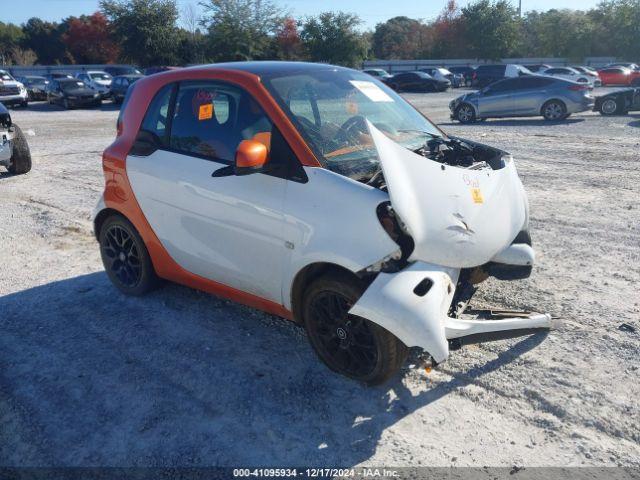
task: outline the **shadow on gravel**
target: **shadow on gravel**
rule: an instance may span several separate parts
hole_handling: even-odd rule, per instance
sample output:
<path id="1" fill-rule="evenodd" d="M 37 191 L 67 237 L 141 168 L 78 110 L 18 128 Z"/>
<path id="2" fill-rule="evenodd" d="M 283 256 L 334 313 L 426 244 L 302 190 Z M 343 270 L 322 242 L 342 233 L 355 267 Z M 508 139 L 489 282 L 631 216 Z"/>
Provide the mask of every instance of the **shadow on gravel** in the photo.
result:
<path id="1" fill-rule="evenodd" d="M 473 127 L 482 126 L 548 126 L 550 127 L 567 124 L 571 124 L 584 122 L 585 118 L 571 118 L 560 121 L 547 121 L 543 119 L 526 119 L 489 119 L 483 122 L 476 122 L 469 124 L 463 124 L 456 122 L 439 123 L 439 125 L 454 126 L 459 126 L 463 127 L 468 126 L 475 126 Z"/>
<path id="2" fill-rule="evenodd" d="M 628 126 L 639 128 L 640 128 L 640 120 L 636 120 L 628 123 Z"/>
<path id="3" fill-rule="evenodd" d="M 385 387 L 367 388 L 330 372 L 315 358 L 300 328 L 260 312 L 172 284 L 144 298 L 125 298 L 112 287 L 103 273 L 92 273 L 0 297 L 0 465 L 63 466 L 225 466 L 276 465 L 351 466 L 367 460 L 375 453 L 383 431 L 412 413 L 508 363 L 539 344 L 546 335 L 532 336 L 518 342 L 495 359 L 415 395 L 398 379 Z"/>

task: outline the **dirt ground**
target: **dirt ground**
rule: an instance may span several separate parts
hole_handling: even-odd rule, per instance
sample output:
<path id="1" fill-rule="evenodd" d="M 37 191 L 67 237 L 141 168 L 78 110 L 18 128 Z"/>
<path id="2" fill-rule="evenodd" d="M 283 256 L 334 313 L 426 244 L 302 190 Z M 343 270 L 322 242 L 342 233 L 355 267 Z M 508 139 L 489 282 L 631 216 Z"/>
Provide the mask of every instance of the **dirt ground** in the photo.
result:
<path id="1" fill-rule="evenodd" d="M 514 282 L 485 281 L 474 304 L 547 310 L 562 320 L 561 328 L 548 334 L 463 348 L 430 374 L 408 365 L 402 376 L 384 387 L 367 388 L 332 373 L 317 360 L 300 328 L 270 315 L 173 284 L 143 298 L 125 298 L 112 287 L 103 271 L 89 216 L 102 190 L 101 151 L 114 139 L 117 110 L 108 103 L 99 111 L 68 111 L 40 104 L 11 113 L 27 134 L 35 164 L 27 176 L 0 175 L 0 465 L 61 466 L 211 466 L 305 465 L 323 467 L 364 465 L 423 466 L 640 466 L 640 294 L 640 114 L 606 118 L 591 112 L 575 115 L 559 125 L 537 119 L 492 120 L 467 127 L 449 122 L 448 102 L 460 91 L 406 97 L 448 132 L 512 151 L 530 198 L 533 242 L 539 256 L 531 279 Z"/>

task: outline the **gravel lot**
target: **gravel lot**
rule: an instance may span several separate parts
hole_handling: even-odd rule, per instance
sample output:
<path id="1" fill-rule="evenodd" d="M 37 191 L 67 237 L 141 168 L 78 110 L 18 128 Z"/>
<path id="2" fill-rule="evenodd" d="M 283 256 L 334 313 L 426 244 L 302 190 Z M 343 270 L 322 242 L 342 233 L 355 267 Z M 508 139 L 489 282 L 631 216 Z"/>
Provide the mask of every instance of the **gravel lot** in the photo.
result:
<path id="1" fill-rule="evenodd" d="M 561 328 L 548 334 L 463 348 L 432 373 L 408 367 L 401 378 L 384 387 L 367 388 L 329 372 L 315 357 L 301 329 L 275 317 L 173 284 L 142 299 L 125 298 L 112 287 L 103 271 L 89 216 L 102 190 L 101 152 L 114 138 L 117 110 L 108 103 L 99 111 L 66 111 L 40 104 L 12 112 L 15 121 L 28 133 L 35 166 L 26 177 L 0 173 L 0 243 L 3 253 L 0 274 L 0 465 L 60 466 L 297 465 L 324 466 L 384 465 L 403 466 L 541 466 L 640 466 L 640 294 L 640 188 L 640 114 L 606 118 L 588 111 L 556 125 L 537 118 L 496 120 L 469 126 L 450 123 L 447 104 L 459 91 L 406 97 L 447 131 L 512 151 L 530 198 L 533 237 L 539 258 L 531 279 L 515 282 L 485 281 L 474 304 L 545 310 L 562 319 Z M 618 328 L 623 323 L 636 328 L 635 333 Z"/>

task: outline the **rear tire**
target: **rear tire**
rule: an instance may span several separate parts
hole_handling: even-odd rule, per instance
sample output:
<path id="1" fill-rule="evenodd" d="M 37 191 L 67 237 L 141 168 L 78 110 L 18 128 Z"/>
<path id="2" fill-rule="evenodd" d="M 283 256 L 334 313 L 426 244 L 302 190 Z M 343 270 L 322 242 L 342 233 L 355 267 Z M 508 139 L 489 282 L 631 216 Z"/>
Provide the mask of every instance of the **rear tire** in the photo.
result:
<path id="1" fill-rule="evenodd" d="M 545 120 L 550 121 L 558 121 L 563 119 L 567 113 L 565 104 L 559 100 L 549 100 L 542 106 L 541 110 L 541 114 Z"/>
<path id="2" fill-rule="evenodd" d="M 99 235 L 100 253 L 105 270 L 112 283 L 125 295 L 141 296 L 155 289 L 160 283 L 152 264 L 150 256 L 144 242 L 133 225 L 121 215 L 112 215 L 102 223 Z"/>
<path id="3" fill-rule="evenodd" d="M 349 309 L 360 298 L 366 287 L 358 278 L 344 274 L 330 274 L 313 281 L 305 291 L 302 308 L 304 324 L 311 344 L 318 357 L 332 370 L 343 375 L 370 385 L 377 385 L 385 382 L 398 371 L 406 359 L 408 351 L 407 347 L 395 336 L 380 326 L 363 318 L 348 314 Z"/>
<path id="4" fill-rule="evenodd" d="M 30 171 L 32 166 L 32 161 L 28 144 L 24 135 L 19 126 L 14 124 L 15 132 L 13 142 L 13 151 L 8 168 L 8 171 L 13 174 L 24 174 Z"/>

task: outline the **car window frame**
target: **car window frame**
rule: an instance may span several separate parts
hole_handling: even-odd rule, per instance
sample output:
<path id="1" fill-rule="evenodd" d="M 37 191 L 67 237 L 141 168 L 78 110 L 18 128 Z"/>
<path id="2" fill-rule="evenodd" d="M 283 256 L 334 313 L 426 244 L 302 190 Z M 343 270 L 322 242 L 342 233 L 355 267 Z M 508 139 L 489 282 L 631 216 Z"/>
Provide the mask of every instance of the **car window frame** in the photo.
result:
<path id="1" fill-rule="evenodd" d="M 176 105 L 180 84 L 195 82 L 204 82 L 225 85 L 236 89 L 247 95 L 260 106 L 272 126 L 269 162 L 275 157 L 282 158 L 282 164 L 272 170 L 258 173 L 300 183 L 308 183 L 308 178 L 300 160 L 287 139 L 269 113 L 248 90 L 235 83 L 217 79 L 186 79 L 168 83 L 159 88 L 150 101 L 136 136 L 143 130 L 143 126 L 152 104 L 167 86 L 171 86 L 171 91 L 167 113 L 167 122 L 164 137 L 157 149 L 166 152 L 204 160 L 227 167 L 235 165 L 235 152 L 234 159 L 230 161 L 179 149 L 172 148 L 170 142 Z M 132 88 L 128 89 L 126 100 L 131 96 Z"/>

